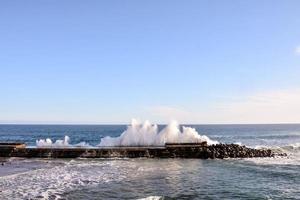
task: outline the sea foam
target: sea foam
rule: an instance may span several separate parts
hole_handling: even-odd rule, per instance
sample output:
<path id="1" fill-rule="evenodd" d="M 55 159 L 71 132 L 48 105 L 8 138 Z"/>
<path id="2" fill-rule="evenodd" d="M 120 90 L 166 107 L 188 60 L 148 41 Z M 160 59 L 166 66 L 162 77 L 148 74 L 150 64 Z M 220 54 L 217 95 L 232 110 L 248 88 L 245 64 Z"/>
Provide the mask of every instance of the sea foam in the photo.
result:
<path id="1" fill-rule="evenodd" d="M 39 147 L 65 147 L 69 146 L 69 142 L 70 140 L 69 136 L 65 136 L 63 140 L 56 140 L 54 143 L 50 138 L 44 139 L 36 140 L 36 146 Z"/>
<path id="2" fill-rule="evenodd" d="M 50 138 L 44 139 L 36 140 L 36 146 L 39 147 L 55 147 L 57 148 L 62 147 L 60 148 L 67 147 L 87 147 L 91 146 L 89 144 L 85 142 L 81 142 L 77 144 L 71 145 L 70 142 L 70 138 L 69 136 L 65 136 L 63 140 L 56 140 L 54 143 Z"/>
<path id="3" fill-rule="evenodd" d="M 207 141 L 208 145 L 217 144 L 218 142 L 211 139 L 204 135 L 200 135 L 194 128 L 182 126 L 182 132 L 177 122 L 173 121 L 166 126 L 166 127 L 159 132 L 157 124 L 151 124 L 148 120 L 141 124 L 138 120 L 133 119 L 131 123 L 127 128 L 119 137 L 111 137 L 109 136 L 102 138 L 100 144 L 97 146 L 162 146 L 166 143 L 190 143 L 194 142 L 195 143 Z"/>
<path id="4" fill-rule="evenodd" d="M 211 139 L 204 135 L 200 135 L 195 128 L 183 126 L 181 132 L 179 124 L 175 121 L 170 122 L 165 128 L 160 131 L 159 132 L 158 125 L 152 124 L 147 120 L 143 123 L 140 123 L 138 120 L 132 119 L 131 123 L 123 133 L 118 137 L 113 137 L 107 136 L 101 139 L 100 144 L 96 145 L 100 147 L 119 146 L 163 146 L 167 143 L 197 143 L 206 141 L 208 145 L 217 144 L 219 143 Z M 70 144 L 70 138 L 66 135 L 63 140 L 56 140 L 54 143 L 50 138 L 44 139 L 36 140 L 36 146 L 39 147 L 86 147 L 90 145 L 84 142 L 73 145 Z"/>

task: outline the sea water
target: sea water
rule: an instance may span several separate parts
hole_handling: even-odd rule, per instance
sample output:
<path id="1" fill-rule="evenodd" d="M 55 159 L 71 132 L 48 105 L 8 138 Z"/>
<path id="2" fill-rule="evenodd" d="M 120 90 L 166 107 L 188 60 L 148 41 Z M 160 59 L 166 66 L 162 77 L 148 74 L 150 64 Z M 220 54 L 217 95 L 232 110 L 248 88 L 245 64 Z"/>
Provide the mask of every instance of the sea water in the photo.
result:
<path id="1" fill-rule="evenodd" d="M 147 159 L 143 158 L 137 159 L 32 159 L 10 158 L 4 161 L 4 166 L 0 165 L 0 199 L 300 199 L 300 125 L 294 124 L 286 124 L 284 125 L 189 125 L 201 135 L 208 136 L 211 140 L 226 143 L 236 143 L 256 148 L 266 147 L 286 152 L 288 157 L 212 160 L 184 159 Z M 63 140 L 65 136 L 69 137 L 68 144 L 73 145 L 81 143 L 92 146 L 96 146 L 100 144 L 101 139 L 107 136 L 118 137 L 127 129 L 127 125 L 0 125 L 0 141 L 24 141 L 29 146 L 35 146 L 37 140 L 49 138 L 53 141 Z M 163 130 L 166 126 L 158 126 L 158 130 Z"/>

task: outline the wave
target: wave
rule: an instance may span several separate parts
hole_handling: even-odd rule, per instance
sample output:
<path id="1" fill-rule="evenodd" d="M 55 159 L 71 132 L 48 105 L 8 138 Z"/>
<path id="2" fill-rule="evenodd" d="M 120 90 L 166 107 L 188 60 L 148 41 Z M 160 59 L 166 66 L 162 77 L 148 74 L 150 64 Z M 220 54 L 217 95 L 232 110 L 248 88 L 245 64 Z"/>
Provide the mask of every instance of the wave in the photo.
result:
<path id="1" fill-rule="evenodd" d="M 181 132 L 178 123 L 174 121 L 168 124 L 163 130 L 159 131 L 157 124 L 152 124 L 148 121 L 141 123 L 134 119 L 133 119 L 131 123 L 123 133 L 118 137 L 113 137 L 107 136 L 101 139 L 99 146 L 162 146 L 166 143 L 180 143 L 193 142 L 197 143 L 207 141 L 208 145 L 217 144 L 218 142 L 211 139 L 204 135 L 200 135 L 194 128 L 188 127 L 183 126 Z"/>
<path id="2" fill-rule="evenodd" d="M 278 152 L 282 152 L 286 153 L 291 157 L 295 158 L 300 159 L 300 143 L 292 143 L 294 144 L 290 144 L 283 146 L 277 147 L 273 147 L 272 150 L 276 152 L 276 151 Z"/>
<path id="3" fill-rule="evenodd" d="M 299 152 L 300 154 L 300 143 L 291 143 L 293 144 L 289 144 L 281 146 L 270 146 L 262 145 L 258 145 L 253 148 L 257 149 L 269 149 L 285 152 Z"/>
<path id="4" fill-rule="evenodd" d="M 188 127 L 183 126 L 181 132 L 178 123 L 174 121 L 168 124 L 163 130 L 159 131 L 158 129 L 158 125 L 152 124 L 148 121 L 141 123 L 134 119 L 133 119 L 131 123 L 123 133 L 118 137 L 113 137 L 107 136 L 101 139 L 99 144 L 97 145 L 98 147 L 121 146 L 163 146 L 167 143 L 197 143 L 206 141 L 210 145 L 220 143 L 217 141 L 212 140 L 204 135 L 200 135 L 194 128 Z M 65 136 L 63 140 L 59 139 L 54 142 L 50 138 L 44 139 L 36 140 L 36 147 L 54 147 L 58 148 L 69 147 L 87 147 L 91 146 L 85 142 L 83 142 L 73 145 L 70 144 L 70 136 Z"/>
<path id="5" fill-rule="evenodd" d="M 276 154 L 280 154 L 284 153 L 288 156 L 275 156 L 275 160 L 274 158 L 257 158 L 253 159 L 253 161 L 259 164 L 271 164 L 290 165 L 300 165 L 300 143 L 291 143 L 293 144 L 289 144 L 280 146 L 257 146 L 254 148 L 259 149 L 270 149 Z"/>
<path id="6" fill-rule="evenodd" d="M 248 158 L 244 159 L 245 161 L 254 162 L 255 164 L 264 165 L 283 165 L 300 166 L 300 143 L 292 143 L 294 144 L 290 144 L 281 146 L 257 146 L 254 148 L 261 149 L 271 149 L 275 154 L 277 153 L 282 154 L 280 153 L 285 153 L 288 155 L 286 156 L 277 156 L 270 158 Z"/>
<path id="7" fill-rule="evenodd" d="M 291 144 L 281 147 L 282 149 L 290 151 L 300 151 L 300 143 L 294 143 L 292 144 Z"/>
<path id="8" fill-rule="evenodd" d="M 121 169 L 126 163 L 117 160 L 113 161 L 106 161 L 100 162 L 96 160 L 90 161 L 88 162 L 80 160 L 73 160 L 69 161 L 65 160 L 50 160 L 46 161 L 35 159 L 37 160 L 30 160 L 28 165 L 31 164 L 35 169 L 37 163 L 40 163 L 41 167 L 35 170 L 31 170 L 21 173 L 0 177 L 0 187 L 1 185 L 0 199 L 65 199 L 63 196 L 66 191 L 75 190 L 79 188 L 90 186 L 95 186 L 99 184 L 107 183 L 113 181 L 120 181 L 127 177 L 126 170 Z M 19 164 L 20 166 L 24 165 L 24 159 Z"/>
<path id="9" fill-rule="evenodd" d="M 58 148 L 69 147 L 87 147 L 91 146 L 89 144 L 85 142 L 81 142 L 77 144 L 71 145 L 70 142 L 70 138 L 69 136 L 65 136 L 63 140 L 56 140 L 54 143 L 50 138 L 44 139 L 36 140 L 36 146 L 39 147 L 54 147 Z"/>
<path id="10" fill-rule="evenodd" d="M 139 200 L 162 200 L 165 198 L 162 196 L 151 196 L 147 197 L 138 199 Z"/>

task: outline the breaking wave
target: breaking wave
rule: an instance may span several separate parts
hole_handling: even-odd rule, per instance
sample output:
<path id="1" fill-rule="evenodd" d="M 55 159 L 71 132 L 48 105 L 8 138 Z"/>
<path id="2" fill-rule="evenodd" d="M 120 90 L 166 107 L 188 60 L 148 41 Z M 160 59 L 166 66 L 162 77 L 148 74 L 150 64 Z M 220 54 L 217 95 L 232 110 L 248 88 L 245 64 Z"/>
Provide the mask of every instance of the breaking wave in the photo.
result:
<path id="1" fill-rule="evenodd" d="M 273 146 L 275 145 L 270 146 L 258 145 L 253 148 L 258 149 L 271 149 L 275 152 L 291 154 L 300 154 L 300 143 L 292 143 L 290 144 L 278 146 Z"/>
<path id="2" fill-rule="evenodd" d="M 139 199 L 137 200 L 162 200 L 165 198 L 162 196 L 150 196 L 148 197 L 147 197 Z"/>
<path id="3" fill-rule="evenodd" d="M 101 139 L 99 147 L 118 146 L 162 146 L 166 143 L 197 143 L 206 141 L 210 145 L 220 143 L 217 141 L 212 140 L 204 135 L 200 135 L 194 128 L 182 126 L 182 132 L 176 120 L 170 123 L 164 128 L 160 132 L 158 129 L 158 125 L 152 124 L 148 121 L 141 123 L 134 119 L 133 119 L 131 123 L 123 133 L 118 137 L 113 137 L 107 136 Z M 69 147 L 89 147 L 90 145 L 84 141 L 74 145 L 70 144 L 70 140 L 69 136 L 65 136 L 63 140 L 59 139 L 54 142 L 50 138 L 44 139 L 36 140 L 36 147 L 54 147 L 58 148 Z"/>
<path id="4" fill-rule="evenodd" d="M 62 147 L 60 148 L 67 147 L 87 147 L 91 146 L 89 144 L 85 142 L 81 142 L 77 144 L 73 145 L 70 144 L 70 140 L 69 136 L 65 136 L 63 140 L 56 140 L 54 143 L 50 138 L 44 139 L 36 140 L 36 146 L 39 147 Z"/>
<path id="5" fill-rule="evenodd" d="M 295 143 L 281 147 L 283 150 L 291 152 L 299 152 L 300 154 L 300 143 Z"/>
<path id="6" fill-rule="evenodd" d="M 108 183 L 112 181 L 121 181 L 127 177 L 126 170 L 122 169 L 126 162 L 122 162 L 122 160 L 108 161 L 91 160 L 87 162 L 84 160 L 73 160 L 69 161 L 65 160 L 53 160 L 45 161 L 36 159 L 34 160 L 19 160 L 19 165 L 23 166 L 25 161 L 34 166 L 40 162 L 40 169 L 26 171 L 26 172 L 0 177 L 0 186 L 1 190 L 0 195 L 0 200 L 19 199 L 65 199 L 63 196 L 66 191 L 75 190 L 82 187 L 95 186 L 99 184 Z M 12 165 L 15 165 L 16 160 Z"/>
<path id="7" fill-rule="evenodd" d="M 141 123 L 134 119 L 133 119 L 131 123 L 123 133 L 118 137 L 111 137 L 109 136 L 102 138 L 100 144 L 97 146 L 162 146 L 166 143 L 173 143 L 202 142 L 207 141 L 208 145 L 217 144 L 218 142 L 211 139 L 204 135 L 200 135 L 194 128 L 188 127 L 183 126 L 181 131 L 177 122 L 175 121 L 168 124 L 163 130 L 159 131 L 157 124 L 152 124 L 148 121 Z"/>

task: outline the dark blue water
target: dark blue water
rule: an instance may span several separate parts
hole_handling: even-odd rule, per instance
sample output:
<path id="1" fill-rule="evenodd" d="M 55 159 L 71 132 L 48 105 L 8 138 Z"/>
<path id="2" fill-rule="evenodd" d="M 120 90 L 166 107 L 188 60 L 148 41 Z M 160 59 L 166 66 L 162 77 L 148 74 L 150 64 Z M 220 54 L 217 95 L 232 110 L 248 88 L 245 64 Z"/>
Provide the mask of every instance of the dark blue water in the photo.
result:
<path id="1" fill-rule="evenodd" d="M 0 141 L 21 141 L 30 146 L 35 146 L 36 140 L 41 139 L 50 138 L 54 141 L 58 139 L 63 139 L 63 137 L 67 135 L 71 138 L 71 144 L 76 144 L 83 141 L 88 143 L 93 146 L 99 144 L 101 138 L 108 136 L 116 137 L 126 130 L 127 125 L 0 125 Z M 206 135 L 215 140 L 226 143 L 234 143 L 238 142 L 250 146 L 260 145 L 265 146 L 271 146 L 278 145 L 276 146 L 288 145 L 300 141 L 300 124 L 286 124 L 282 125 L 276 124 L 271 125 L 187 125 L 194 128 L 202 135 Z M 160 125 L 160 129 L 164 128 L 164 125 Z"/>
<path id="2" fill-rule="evenodd" d="M 66 135 L 71 136 L 71 143 L 75 144 L 84 141 L 92 145 L 98 144 L 101 138 L 105 136 L 117 136 L 121 133 L 126 129 L 126 125 L 0 125 L 0 141 L 20 141 L 24 142 L 28 145 L 35 146 L 37 140 L 39 139 L 50 138 L 54 140 L 61 139 Z"/>
<path id="3" fill-rule="evenodd" d="M 264 158 L 242 159 L 214 160 L 182 159 L 70 159 L 55 160 L 41 159 L 9 159 L 4 166 L 0 166 L 0 199 L 144 199 L 273 199 L 300 199 L 300 125 L 294 124 L 287 125 L 191 125 L 200 133 L 220 142 L 229 143 L 239 143 L 253 147 L 266 146 L 275 150 L 287 152 L 289 156 L 285 158 Z M 19 141 L 24 141 L 29 145 L 34 146 L 37 139 L 51 138 L 52 140 L 61 139 L 67 134 L 71 139 L 71 144 L 76 144 L 84 141 L 92 145 L 97 145 L 104 136 L 118 136 L 126 129 L 126 125 L 0 125 L 0 140 Z"/>

